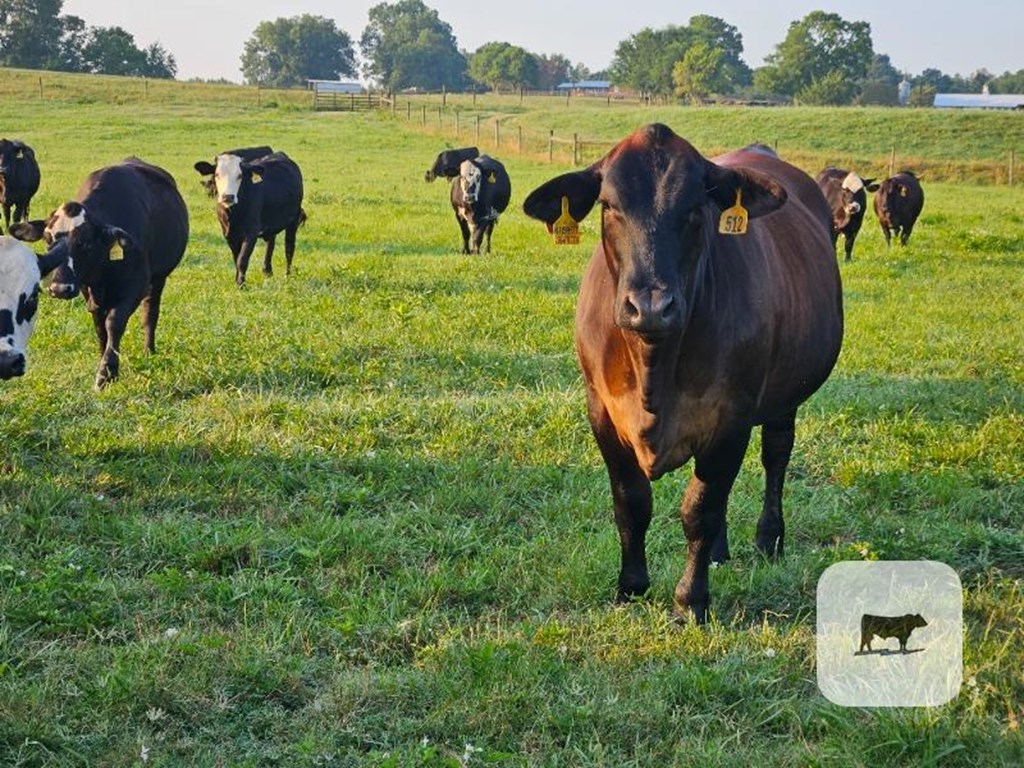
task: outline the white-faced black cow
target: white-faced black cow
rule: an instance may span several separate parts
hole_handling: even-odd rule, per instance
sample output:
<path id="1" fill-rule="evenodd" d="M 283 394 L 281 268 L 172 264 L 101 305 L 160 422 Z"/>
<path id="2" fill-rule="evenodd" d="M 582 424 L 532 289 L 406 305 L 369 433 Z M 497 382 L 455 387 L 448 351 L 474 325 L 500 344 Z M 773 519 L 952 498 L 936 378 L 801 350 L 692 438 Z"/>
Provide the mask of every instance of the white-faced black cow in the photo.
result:
<path id="1" fill-rule="evenodd" d="M 32 242 L 43 238 L 49 247 L 47 257 L 62 257 L 67 262 L 56 271 L 49 292 L 59 298 L 72 298 L 80 288 L 86 299 L 100 347 L 101 359 L 95 382 L 97 389 L 118 377 L 120 344 L 129 316 L 141 305 L 146 351 L 155 352 L 155 335 L 165 281 L 184 255 L 189 233 L 188 211 L 172 176 L 162 169 L 133 157 L 118 164 L 100 169 L 89 175 L 80 187 L 75 200 L 60 206 L 47 221 L 38 220 L 14 225 L 12 235 Z"/>
<path id="2" fill-rule="evenodd" d="M 502 163 L 487 155 L 481 155 L 476 158 L 462 161 L 459 168 L 459 175 L 453 179 L 450 198 L 462 235 L 463 253 L 480 253 L 481 246 L 486 238 L 485 252 L 490 253 L 492 233 L 501 213 L 507 208 L 511 194 L 510 179 Z"/>
<path id="3" fill-rule="evenodd" d="M 267 155 L 273 154 L 273 149 L 268 145 L 230 149 L 220 153 L 220 155 L 234 155 L 245 161 L 256 160 Z M 199 161 L 193 165 L 201 176 L 200 184 L 210 197 L 216 197 L 216 184 L 212 172 L 213 165 L 205 161 Z M 204 169 L 210 172 L 204 173 Z"/>
<path id="4" fill-rule="evenodd" d="M 891 235 L 897 235 L 901 245 L 906 245 L 923 207 L 924 195 L 919 179 L 913 172 L 905 170 L 883 181 L 874 199 L 874 208 L 886 240 L 887 246 L 891 244 Z"/>
<path id="5" fill-rule="evenodd" d="M 862 224 L 867 205 L 867 192 L 875 192 L 880 188 L 874 179 L 863 179 L 855 173 L 829 166 L 817 176 L 816 180 L 824 195 L 832 213 L 832 233 L 833 247 L 837 245 L 839 233 L 844 235 L 845 261 L 851 261 L 854 243 Z"/>
<path id="6" fill-rule="evenodd" d="M 645 593 L 649 585 L 644 539 L 653 513 L 651 481 L 695 458 L 695 469 L 680 510 L 688 545 L 686 569 L 674 592 L 677 616 L 690 612 L 704 622 L 709 604 L 708 571 L 710 562 L 728 557 L 725 518 L 728 497 L 755 425 L 762 425 L 762 462 L 766 472 L 766 491 L 755 543 L 763 553 L 783 554 L 782 487 L 793 444 L 796 409 L 826 380 L 839 354 L 843 326 L 840 276 L 830 241 L 830 215 L 821 192 L 811 178 L 762 147 L 742 149 L 709 160 L 663 124 L 638 129 L 588 169 L 559 176 L 530 193 L 524 204 L 525 213 L 552 226 L 562 217 L 563 203 L 578 222 L 600 201 L 601 236 L 582 281 L 576 315 L 576 348 L 586 385 L 589 419 L 608 471 L 621 547 L 618 597 L 623 600 Z"/>
<path id="7" fill-rule="evenodd" d="M 28 217 L 30 201 L 40 186 L 40 171 L 33 149 L 19 140 L 0 139 L 0 203 L 3 209 L 5 226 L 8 230 L 12 222 L 11 212 L 13 207 L 13 221 L 17 223 Z"/>
<path id="8" fill-rule="evenodd" d="M 459 175 L 461 166 L 464 161 L 473 159 L 481 155 L 477 147 L 467 147 L 465 148 L 447 150 L 439 153 L 432 167 L 425 172 L 425 180 L 431 183 L 435 178 L 442 177 L 448 179 L 453 179 Z"/>
<path id="9" fill-rule="evenodd" d="M 250 161 L 245 161 L 235 154 L 218 155 L 215 164 L 200 162 L 194 168 L 202 175 L 213 174 L 217 192 L 217 213 L 224 236 L 231 250 L 236 265 L 236 285 L 244 286 L 249 261 L 257 240 L 261 238 L 267 243 L 263 271 L 268 276 L 272 274 L 271 262 L 276 235 L 283 231 L 285 235 L 286 274 L 290 274 L 298 228 L 307 218 L 302 206 L 303 196 L 303 178 L 298 165 L 281 151 Z"/>
<path id="10" fill-rule="evenodd" d="M 40 259 L 23 243 L 11 237 L 0 236 L 0 381 L 23 375 L 26 370 L 28 341 L 34 329 L 38 303 L 39 281 L 65 260 L 63 254 L 49 255 Z"/>

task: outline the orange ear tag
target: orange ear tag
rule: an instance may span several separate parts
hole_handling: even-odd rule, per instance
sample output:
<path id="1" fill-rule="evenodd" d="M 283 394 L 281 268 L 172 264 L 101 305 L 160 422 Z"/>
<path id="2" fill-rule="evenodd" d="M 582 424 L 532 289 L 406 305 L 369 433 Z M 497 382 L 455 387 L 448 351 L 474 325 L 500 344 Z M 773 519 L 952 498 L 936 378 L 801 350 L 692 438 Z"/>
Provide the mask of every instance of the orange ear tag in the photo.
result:
<path id="1" fill-rule="evenodd" d="M 569 211 L 569 201 L 567 197 L 563 196 L 561 200 L 562 213 L 552 226 L 552 233 L 555 245 L 574 245 L 580 242 L 579 228 L 578 223 L 572 217 Z"/>
<path id="2" fill-rule="evenodd" d="M 719 233 L 732 236 L 744 235 L 747 233 L 748 221 L 748 211 L 741 205 L 742 191 L 738 189 L 736 193 L 736 202 L 734 206 L 724 211 L 723 212 L 719 222 Z"/>

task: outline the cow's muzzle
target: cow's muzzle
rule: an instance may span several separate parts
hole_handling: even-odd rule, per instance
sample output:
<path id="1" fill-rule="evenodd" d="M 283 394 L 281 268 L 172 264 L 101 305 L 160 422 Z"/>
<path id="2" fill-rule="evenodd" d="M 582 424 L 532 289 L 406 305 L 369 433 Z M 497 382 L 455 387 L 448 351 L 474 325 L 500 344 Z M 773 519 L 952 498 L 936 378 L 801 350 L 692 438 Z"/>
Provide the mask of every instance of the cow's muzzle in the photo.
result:
<path id="1" fill-rule="evenodd" d="M 234 206 L 237 202 L 237 198 L 235 195 L 226 194 L 219 196 L 219 202 L 223 205 L 227 207 Z"/>
<path id="2" fill-rule="evenodd" d="M 622 297 L 616 317 L 616 324 L 622 329 L 634 332 L 646 337 L 660 337 L 681 329 L 683 323 L 682 300 L 677 291 L 662 289 L 639 289 L 626 292 Z"/>
<path id="3" fill-rule="evenodd" d="M 12 378 L 23 376 L 26 371 L 26 359 L 24 353 L 9 351 L 0 352 L 0 380 L 8 380 Z"/>
<path id="4" fill-rule="evenodd" d="M 66 300 L 74 299 L 79 293 L 79 286 L 75 283 L 55 282 L 51 282 L 47 289 L 48 294 L 54 298 Z"/>

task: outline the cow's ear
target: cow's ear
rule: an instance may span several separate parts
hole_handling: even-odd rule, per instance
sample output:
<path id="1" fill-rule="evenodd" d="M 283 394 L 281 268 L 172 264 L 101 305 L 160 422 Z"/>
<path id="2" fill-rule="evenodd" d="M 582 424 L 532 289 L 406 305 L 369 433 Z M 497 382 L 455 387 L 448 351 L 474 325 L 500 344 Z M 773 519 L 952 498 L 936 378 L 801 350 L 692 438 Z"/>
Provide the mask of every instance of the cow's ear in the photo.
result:
<path id="1" fill-rule="evenodd" d="M 194 164 L 194 169 L 201 175 L 205 176 L 215 174 L 216 167 L 207 161 L 199 161 Z"/>
<path id="2" fill-rule="evenodd" d="M 881 184 L 876 183 L 874 179 L 864 180 L 865 189 L 869 192 L 877 192 L 880 188 Z"/>
<path id="3" fill-rule="evenodd" d="M 707 193 L 719 209 L 724 210 L 735 206 L 738 200 L 747 211 L 748 217 L 752 219 L 771 213 L 784 205 L 788 197 L 786 190 L 776 181 L 762 174 L 745 169 L 726 168 L 711 163 L 707 176 L 708 186 Z"/>
<path id="4" fill-rule="evenodd" d="M 108 247 L 109 261 L 118 261 L 124 259 L 124 253 L 134 245 L 134 240 L 131 235 L 121 228 L 113 226 L 106 226 L 103 231 L 103 242 Z"/>
<path id="5" fill-rule="evenodd" d="M 545 222 L 549 228 L 560 218 L 563 212 L 562 203 L 563 198 L 568 199 L 570 216 L 576 221 L 580 221 L 588 215 L 597 200 L 600 193 L 602 179 L 600 164 L 596 164 L 585 170 L 564 174 L 548 181 L 529 194 L 523 204 L 523 210 L 530 217 Z"/>
<path id="6" fill-rule="evenodd" d="M 14 238 L 27 242 L 35 242 L 43 239 L 46 225 L 47 222 L 42 220 L 33 220 L 31 221 L 24 221 L 11 225 L 8 232 Z"/>
<path id="7" fill-rule="evenodd" d="M 248 163 L 243 165 L 243 169 L 249 177 L 252 184 L 260 184 L 263 180 L 264 166 L 258 163 Z"/>

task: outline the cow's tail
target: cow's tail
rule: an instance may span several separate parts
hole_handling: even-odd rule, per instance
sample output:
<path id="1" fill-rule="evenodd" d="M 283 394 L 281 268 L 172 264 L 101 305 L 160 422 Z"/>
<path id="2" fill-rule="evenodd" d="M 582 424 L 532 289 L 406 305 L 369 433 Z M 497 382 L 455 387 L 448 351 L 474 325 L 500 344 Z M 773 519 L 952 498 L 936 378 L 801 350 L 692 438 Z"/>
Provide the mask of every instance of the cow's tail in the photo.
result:
<path id="1" fill-rule="evenodd" d="M 308 220 L 308 216 L 305 210 L 300 206 L 299 212 L 298 223 L 298 227 L 300 227 Z"/>

